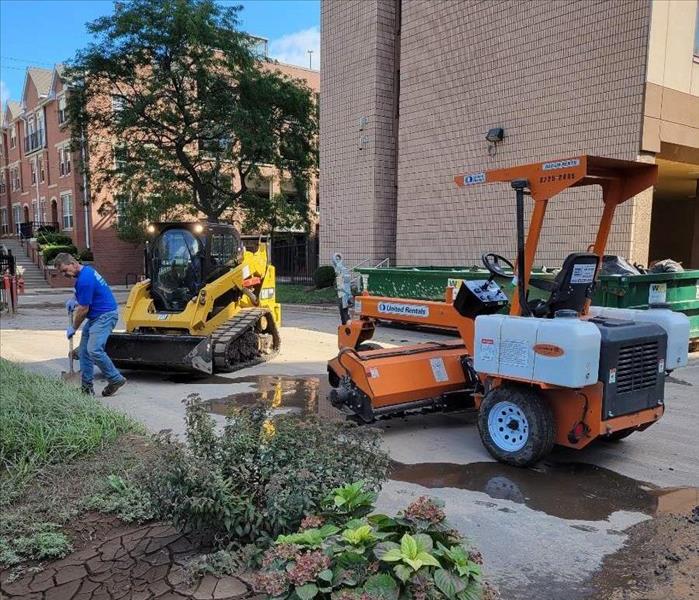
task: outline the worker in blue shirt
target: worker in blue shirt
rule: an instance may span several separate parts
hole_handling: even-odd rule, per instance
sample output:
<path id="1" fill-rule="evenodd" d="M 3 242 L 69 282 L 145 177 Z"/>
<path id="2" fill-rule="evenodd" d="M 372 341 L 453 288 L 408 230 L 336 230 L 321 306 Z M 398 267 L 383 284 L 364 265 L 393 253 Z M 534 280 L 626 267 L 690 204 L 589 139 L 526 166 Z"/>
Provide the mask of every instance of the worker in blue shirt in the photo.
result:
<path id="1" fill-rule="evenodd" d="M 127 382 L 124 376 L 118 371 L 105 351 L 107 340 L 118 320 L 117 303 L 109 286 L 105 280 L 94 268 L 80 264 L 73 256 L 67 253 L 60 253 L 55 258 L 54 265 L 65 276 L 75 278 L 75 295 L 66 302 L 66 307 L 73 316 L 73 321 L 66 331 L 66 335 L 70 340 L 84 321 L 79 349 L 79 355 L 82 381 L 81 388 L 84 393 L 94 395 L 93 379 L 94 375 L 94 365 L 97 364 L 108 381 L 107 385 L 102 391 L 102 396 L 111 396 Z"/>

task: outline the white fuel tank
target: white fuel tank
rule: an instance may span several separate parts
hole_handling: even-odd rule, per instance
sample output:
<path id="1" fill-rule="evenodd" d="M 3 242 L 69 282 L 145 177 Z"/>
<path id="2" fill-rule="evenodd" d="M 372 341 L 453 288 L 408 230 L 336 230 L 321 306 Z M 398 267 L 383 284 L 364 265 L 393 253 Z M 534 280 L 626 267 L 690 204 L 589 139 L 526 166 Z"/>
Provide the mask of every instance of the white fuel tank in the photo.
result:
<path id="1" fill-rule="evenodd" d="M 682 313 L 676 312 L 666 308 L 650 308 L 646 310 L 591 306 L 589 310 L 589 316 L 599 316 L 624 320 L 655 323 L 664 329 L 668 336 L 665 363 L 666 369 L 670 370 L 687 365 L 690 330 L 689 318 Z"/>
<path id="2" fill-rule="evenodd" d="M 482 315 L 475 319 L 474 367 L 476 372 L 573 388 L 583 387 L 597 381 L 599 363 L 601 336 L 597 326 L 576 317 L 550 319 L 501 315 Z"/>

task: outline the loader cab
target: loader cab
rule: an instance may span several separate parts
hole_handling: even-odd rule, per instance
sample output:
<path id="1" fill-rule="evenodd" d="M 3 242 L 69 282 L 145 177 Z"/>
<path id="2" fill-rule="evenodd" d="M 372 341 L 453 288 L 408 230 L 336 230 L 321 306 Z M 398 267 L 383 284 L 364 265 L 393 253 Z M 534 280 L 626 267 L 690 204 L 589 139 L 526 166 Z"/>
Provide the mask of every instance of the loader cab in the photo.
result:
<path id="1" fill-rule="evenodd" d="M 151 282 L 151 291 L 156 310 L 160 312 L 181 312 L 192 298 L 196 297 L 202 287 L 220 276 L 238 264 L 241 250 L 240 236 L 233 226 L 224 224 L 202 223 L 160 223 L 148 225 L 149 238 L 146 244 L 146 273 Z"/>

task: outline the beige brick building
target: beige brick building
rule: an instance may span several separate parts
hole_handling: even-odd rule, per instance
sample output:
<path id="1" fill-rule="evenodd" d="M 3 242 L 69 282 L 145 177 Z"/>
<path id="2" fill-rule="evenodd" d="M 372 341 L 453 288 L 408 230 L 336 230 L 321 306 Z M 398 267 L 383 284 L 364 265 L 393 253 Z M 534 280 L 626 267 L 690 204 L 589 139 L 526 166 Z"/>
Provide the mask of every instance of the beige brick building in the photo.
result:
<path id="1" fill-rule="evenodd" d="M 351 263 L 388 259 L 400 265 L 468 265 L 478 262 L 483 250 L 515 256 L 514 196 L 505 184 L 457 189 L 452 178 L 457 174 L 583 154 L 656 162 L 659 166 L 659 185 L 619 208 L 609 250 L 643 263 L 670 256 L 699 269 L 699 211 L 696 198 L 699 173 L 699 55 L 696 39 L 698 0 L 589 0 L 512 2 L 504 0 L 322 0 L 321 133 L 321 256 L 326 261 L 334 250 L 344 251 Z M 570 251 L 584 250 L 592 240 L 602 206 L 593 189 L 570 191 L 550 203 L 537 262 L 557 266 Z M 484 135 L 493 127 L 503 127 L 505 139 L 492 150 Z"/>

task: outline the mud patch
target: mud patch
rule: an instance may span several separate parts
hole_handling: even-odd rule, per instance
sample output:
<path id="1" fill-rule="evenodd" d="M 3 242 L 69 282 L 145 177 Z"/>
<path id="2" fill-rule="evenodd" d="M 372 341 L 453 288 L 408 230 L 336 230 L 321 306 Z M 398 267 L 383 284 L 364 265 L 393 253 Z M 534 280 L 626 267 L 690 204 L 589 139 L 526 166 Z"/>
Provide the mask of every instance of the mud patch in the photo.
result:
<path id="1" fill-rule="evenodd" d="M 390 477 L 396 481 L 413 483 L 428 488 L 454 488 L 486 493 L 490 498 L 508 500 L 565 520 L 602 521 L 607 519 L 613 512 L 623 510 L 651 515 L 688 510 L 695 496 L 699 492 L 698 488 L 683 488 L 664 490 L 655 489 L 649 485 L 598 466 L 580 463 L 563 463 L 545 462 L 530 469 L 517 468 L 494 462 L 471 463 L 466 465 L 449 463 L 429 463 L 407 464 L 393 462 Z"/>
<path id="2" fill-rule="evenodd" d="M 261 403 L 269 406 L 273 413 L 281 414 L 292 412 L 303 416 L 314 415 L 324 419 L 345 419 L 345 414 L 333 407 L 329 401 L 330 386 L 325 375 L 299 377 L 259 375 L 224 379 L 230 384 L 249 384 L 253 390 L 231 394 L 225 397 L 207 400 L 201 403 L 209 413 L 227 416 L 235 408 L 250 406 Z"/>
<path id="3" fill-rule="evenodd" d="M 595 591 L 587 599 L 592 600 L 603 598 L 611 600 L 687 600 L 699 598 L 699 490 L 667 493 L 658 497 L 661 512 L 654 519 L 640 523 L 627 530 L 628 542 L 620 551 L 606 557 L 601 567 L 592 578 L 592 587 Z"/>

